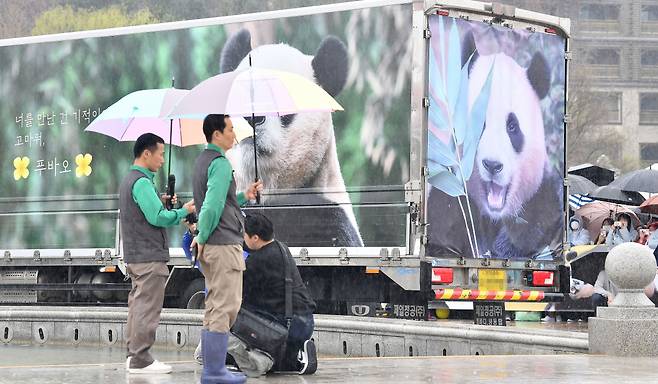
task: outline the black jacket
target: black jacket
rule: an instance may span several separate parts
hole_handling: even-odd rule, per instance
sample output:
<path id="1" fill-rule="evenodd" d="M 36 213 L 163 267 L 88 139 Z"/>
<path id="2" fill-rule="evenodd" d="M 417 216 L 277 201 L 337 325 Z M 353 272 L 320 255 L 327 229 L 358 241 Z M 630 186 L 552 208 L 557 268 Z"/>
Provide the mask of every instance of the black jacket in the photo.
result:
<path id="1" fill-rule="evenodd" d="M 283 257 L 287 257 L 293 284 L 292 293 L 293 315 L 305 315 L 312 314 L 316 307 L 310 294 L 300 275 L 293 258 L 288 254 L 282 255 L 280 248 L 275 241 L 256 251 L 250 251 L 250 255 L 246 260 L 246 269 L 243 275 L 243 305 L 277 315 L 285 315 L 285 278 Z M 284 249 L 288 249 L 283 243 Z"/>

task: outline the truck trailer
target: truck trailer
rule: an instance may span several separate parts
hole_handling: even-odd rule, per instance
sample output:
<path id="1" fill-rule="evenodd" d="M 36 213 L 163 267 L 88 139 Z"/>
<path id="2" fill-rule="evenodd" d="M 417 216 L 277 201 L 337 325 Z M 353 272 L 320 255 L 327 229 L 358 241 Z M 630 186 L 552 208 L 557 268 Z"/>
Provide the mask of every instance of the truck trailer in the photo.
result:
<path id="1" fill-rule="evenodd" d="M 569 290 L 569 269 L 565 262 L 567 94 L 570 20 L 494 3 L 453 0 L 367 0 L 304 8 L 157 24 L 0 40 L 0 120 L 3 125 L 0 213 L 0 303 L 125 305 L 129 284 L 124 265 L 118 215 L 118 185 L 132 162 L 132 144 L 84 130 L 108 106 L 132 91 L 170 87 L 173 77 L 177 88 L 189 89 L 213 75 L 252 66 L 295 72 L 319 84 L 344 107 L 344 111 L 254 117 L 247 120 L 256 127 L 256 135 L 242 139 L 228 154 L 240 190 L 255 178 L 253 146 L 256 140 L 259 171 L 265 187 L 260 204 L 251 203 L 243 211 L 264 213 L 274 222 L 276 238 L 288 244 L 321 313 L 427 319 L 429 309 L 446 306 L 463 310 L 477 300 L 527 301 L 544 302 L 558 300 Z M 184 226 L 169 229 L 171 261 L 166 293 L 166 306 L 197 308 L 203 305 L 204 276 L 185 259 L 181 243 Z M 192 166 L 203 145 L 172 148 L 171 165 L 180 201 L 191 198 Z M 155 181 L 164 190 L 168 171 L 163 166 Z"/>

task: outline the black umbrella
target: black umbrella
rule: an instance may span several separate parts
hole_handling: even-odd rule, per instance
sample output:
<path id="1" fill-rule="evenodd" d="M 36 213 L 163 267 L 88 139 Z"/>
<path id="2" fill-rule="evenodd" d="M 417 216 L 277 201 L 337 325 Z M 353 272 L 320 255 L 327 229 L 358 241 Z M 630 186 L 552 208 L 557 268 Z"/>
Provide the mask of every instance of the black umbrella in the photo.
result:
<path id="1" fill-rule="evenodd" d="M 573 166 L 568 169 L 568 173 L 578 175 L 584 177 L 593 182 L 597 185 L 607 185 L 614 180 L 614 171 L 600 166 L 599 166 L 587 163 Z"/>
<path id="2" fill-rule="evenodd" d="M 631 191 L 626 191 L 610 186 L 603 186 L 595 189 L 595 190 L 588 194 L 588 196 L 594 199 L 599 200 L 630 205 L 640 205 L 645 199 L 639 192 Z"/>
<path id="3" fill-rule="evenodd" d="M 569 190 L 569 194 L 575 194 L 586 195 L 594 190 L 599 187 L 591 181 L 584 177 L 578 175 L 572 174 L 568 174 Z"/>
<path id="4" fill-rule="evenodd" d="M 627 173 L 614 180 L 610 185 L 625 191 L 638 191 L 652 193 L 658 193 L 658 170 L 642 169 Z"/>

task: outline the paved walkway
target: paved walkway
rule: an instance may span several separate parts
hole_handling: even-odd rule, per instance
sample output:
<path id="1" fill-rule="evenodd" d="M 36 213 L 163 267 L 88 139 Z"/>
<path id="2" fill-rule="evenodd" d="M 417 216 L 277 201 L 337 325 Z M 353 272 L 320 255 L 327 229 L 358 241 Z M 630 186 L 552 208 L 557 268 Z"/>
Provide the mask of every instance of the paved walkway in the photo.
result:
<path id="1" fill-rule="evenodd" d="M 311 376 L 283 375 L 272 375 L 256 380 L 250 378 L 249 383 L 365 383 L 388 383 L 395 382 L 404 384 L 427 383 L 552 383 L 576 383 L 581 384 L 598 383 L 647 383 L 658 382 L 658 372 L 655 368 L 656 360 L 649 358 L 618 358 L 582 355 L 533 356 L 463 356 L 396 358 L 325 358 L 320 360 L 318 373 Z M 0 383 L 47 384 L 51 383 L 86 384 L 190 384 L 199 382 L 201 367 L 190 360 L 189 352 L 179 352 L 155 351 L 157 358 L 173 365 L 175 371 L 170 375 L 160 375 L 146 376 L 125 374 L 123 349 L 97 349 L 86 347 L 70 347 L 1 345 L 0 350 Z"/>

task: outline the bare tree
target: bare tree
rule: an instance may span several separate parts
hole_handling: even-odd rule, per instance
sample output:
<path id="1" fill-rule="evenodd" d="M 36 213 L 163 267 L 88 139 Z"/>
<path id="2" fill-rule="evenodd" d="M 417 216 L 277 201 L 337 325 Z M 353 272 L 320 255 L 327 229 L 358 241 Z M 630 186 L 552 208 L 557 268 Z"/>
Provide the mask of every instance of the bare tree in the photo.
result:
<path id="1" fill-rule="evenodd" d="M 619 144 L 621 140 L 620 134 L 612 127 L 606 125 L 607 112 L 601 106 L 601 93 L 593 91 L 591 87 L 592 79 L 586 74 L 587 70 L 582 66 L 572 66 L 568 107 L 569 121 L 567 132 L 568 148 L 568 166 L 584 163 L 595 163 L 602 158 L 607 158 L 614 164 L 619 164 L 623 159 L 619 158 Z"/>
<path id="2" fill-rule="evenodd" d="M 25 36 L 29 36 L 37 17 L 43 12 L 50 8 L 58 5 L 58 1 L 40 0 L 0 0 L 0 39 L 9 38 L 13 38 Z"/>

